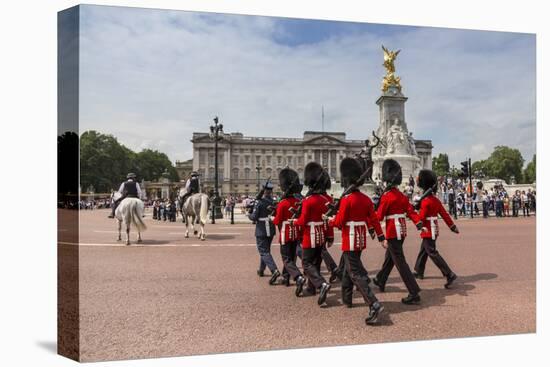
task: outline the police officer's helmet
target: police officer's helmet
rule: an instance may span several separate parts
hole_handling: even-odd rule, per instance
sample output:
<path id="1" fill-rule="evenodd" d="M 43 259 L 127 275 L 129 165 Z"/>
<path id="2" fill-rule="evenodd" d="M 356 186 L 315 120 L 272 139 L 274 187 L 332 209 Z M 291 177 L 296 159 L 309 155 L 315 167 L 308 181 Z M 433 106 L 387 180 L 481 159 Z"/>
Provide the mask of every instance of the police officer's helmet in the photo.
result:
<path id="1" fill-rule="evenodd" d="M 136 174 L 134 173 L 128 173 L 127 175 L 127 179 L 134 179 L 136 178 Z"/>

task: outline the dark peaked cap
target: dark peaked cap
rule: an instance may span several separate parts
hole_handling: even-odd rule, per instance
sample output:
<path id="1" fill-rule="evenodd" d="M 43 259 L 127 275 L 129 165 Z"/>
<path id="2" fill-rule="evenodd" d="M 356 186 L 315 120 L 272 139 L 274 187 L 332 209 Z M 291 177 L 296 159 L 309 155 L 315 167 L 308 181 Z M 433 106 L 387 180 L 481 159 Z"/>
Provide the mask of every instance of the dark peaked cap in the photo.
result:
<path id="1" fill-rule="evenodd" d="M 383 162 L 382 169 L 382 179 L 383 181 L 393 185 L 400 185 L 402 182 L 402 176 L 401 167 L 399 163 L 393 159 L 387 159 Z"/>

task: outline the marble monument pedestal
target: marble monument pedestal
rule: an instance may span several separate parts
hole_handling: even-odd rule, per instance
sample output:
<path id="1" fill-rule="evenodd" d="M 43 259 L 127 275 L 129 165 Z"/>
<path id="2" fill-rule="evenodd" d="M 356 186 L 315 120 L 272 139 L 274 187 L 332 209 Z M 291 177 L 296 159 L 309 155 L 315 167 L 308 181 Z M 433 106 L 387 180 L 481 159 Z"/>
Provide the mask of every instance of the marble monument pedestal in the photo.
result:
<path id="1" fill-rule="evenodd" d="M 375 168 L 373 173 L 373 177 L 382 176 L 381 172 L 381 168 L 384 160 L 389 159 L 393 159 L 397 161 L 400 165 L 402 170 L 402 186 L 407 185 L 409 176 L 412 175 L 415 179 L 418 174 L 421 163 L 420 165 L 421 160 L 418 156 L 403 154 L 389 154 L 382 157 L 374 157 L 373 159 Z"/>

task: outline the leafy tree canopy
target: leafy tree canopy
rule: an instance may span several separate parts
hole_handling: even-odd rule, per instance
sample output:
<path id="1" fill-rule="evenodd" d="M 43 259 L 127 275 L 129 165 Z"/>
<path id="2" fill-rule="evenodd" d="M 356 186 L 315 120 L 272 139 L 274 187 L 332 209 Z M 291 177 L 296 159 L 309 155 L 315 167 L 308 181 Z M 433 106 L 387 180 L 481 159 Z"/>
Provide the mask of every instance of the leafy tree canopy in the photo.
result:
<path id="1" fill-rule="evenodd" d="M 158 180 L 166 169 L 173 181 L 179 180 L 177 172 L 165 153 L 147 149 L 136 153 L 119 143 L 114 136 L 100 133 L 92 130 L 83 133 L 80 138 L 80 185 L 85 192 L 92 185 L 96 192 L 108 192 L 113 189 L 117 189 L 121 182 L 125 180 L 128 172 L 135 172 L 138 180 Z"/>

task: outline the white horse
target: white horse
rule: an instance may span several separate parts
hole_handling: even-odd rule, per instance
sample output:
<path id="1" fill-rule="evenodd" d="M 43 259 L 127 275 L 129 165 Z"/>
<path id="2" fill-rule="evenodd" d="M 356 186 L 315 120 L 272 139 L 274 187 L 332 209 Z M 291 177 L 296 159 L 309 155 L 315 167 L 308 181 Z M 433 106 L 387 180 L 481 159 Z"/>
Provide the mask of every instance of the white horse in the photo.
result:
<path id="1" fill-rule="evenodd" d="M 186 198 L 185 203 L 181 201 L 186 192 L 185 189 L 180 189 L 178 197 L 181 212 L 186 225 L 185 238 L 189 238 L 189 223 L 191 223 L 194 235 L 198 235 L 199 240 L 205 240 L 205 232 L 204 228 L 208 218 L 209 200 L 208 196 L 203 193 L 196 193 Z M 200 229 L 200 234 L 195 228 L 195 224 L 198 218 L 199 219 Z"/>
<path id="2" fill-rule="evenodd" d="M 122 223 L 125 224 L 127 237 L 126 238 L 126 245 L 130 245 L 130 228 L 132 225 L 137 229 L 138 233 L 137 243 L 142 243 L 141 232 L 146 230 L 146 226 L 142 219 L 144 208 L 144 204 L 139 198 L 126 198 L 120 202 L 115 212 L 115 217 L 118 222 L 118 241 L 122 241 L 121 234 Z M 117 200 L 121 195 L 121 194 L 117 192 L 112 199 Z"/>

